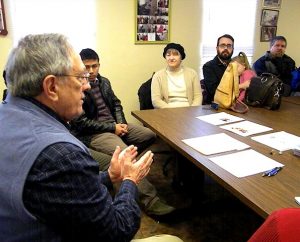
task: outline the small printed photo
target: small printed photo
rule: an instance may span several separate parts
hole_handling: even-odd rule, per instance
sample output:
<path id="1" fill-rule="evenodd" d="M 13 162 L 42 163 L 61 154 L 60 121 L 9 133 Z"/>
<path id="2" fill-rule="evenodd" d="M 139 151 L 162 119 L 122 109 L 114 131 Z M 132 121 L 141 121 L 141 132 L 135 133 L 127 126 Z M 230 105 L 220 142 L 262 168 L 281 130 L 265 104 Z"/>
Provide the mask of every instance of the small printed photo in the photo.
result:
<path id="1" fill-rule="evenodd" d="M 168 0 L 158 0 L 157 5 L 159 6 L 157 7 L 168 8 L 169 2 L 168 4 Z"/>
<path id="2" fill-rule="evenodd" d="M 145 16 L 141 15 L 140 17 L 140 14 L 137 18 L 138 24 L 148 24 L 149 22 L 149 16 Z"/>
<path id="3" fill-rule="evenodd" d="M 153 29 L 151 24 L 139 24 L 137 31 L 139 33 L 149 33 L 153 32 Z"/>

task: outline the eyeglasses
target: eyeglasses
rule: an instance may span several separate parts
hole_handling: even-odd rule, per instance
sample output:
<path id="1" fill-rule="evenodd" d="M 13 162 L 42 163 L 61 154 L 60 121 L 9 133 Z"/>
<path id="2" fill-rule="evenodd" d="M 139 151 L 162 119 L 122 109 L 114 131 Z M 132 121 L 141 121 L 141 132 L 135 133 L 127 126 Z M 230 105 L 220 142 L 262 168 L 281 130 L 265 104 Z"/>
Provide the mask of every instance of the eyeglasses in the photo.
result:
<path id="1" fill-rule="evenodd" d="M 95 69 L 100 66 L 98 65 L 100 64 L 94 64 L 92 65 L 85 65 L 86 69 L 89 70 L 90 68 Z"/>
<path id="2" fill-rule="evenodd" d="M 82 86 L 88 83 L 89 83 L 89 79 L 90 75 L 87 73 L 83 75 L 57 75 L 55 76 L 64 77 L 74 77 L 79 81 Z"/>
<path id="3" fill-rule="evenodd" d="M 225 45 L 227 44 L 221 44 L 217 46 L 223 49 L 228 48 L 226 49 L 231 49 L 234 47 L 232 46 L 234 45 L 230 44 Z"/>

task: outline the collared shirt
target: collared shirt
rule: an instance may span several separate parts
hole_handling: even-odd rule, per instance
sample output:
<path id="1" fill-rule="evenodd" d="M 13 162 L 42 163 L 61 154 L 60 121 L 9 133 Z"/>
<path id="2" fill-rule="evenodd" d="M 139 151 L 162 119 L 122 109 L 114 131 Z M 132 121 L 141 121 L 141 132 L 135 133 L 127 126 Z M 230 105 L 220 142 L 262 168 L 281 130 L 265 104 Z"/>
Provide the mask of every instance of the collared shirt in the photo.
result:
<path id="1" fill-rule="evenodd" d="M 111 182 L 107 172 L 99 173 L 99 168 L 97 162 L 93 160 L 91 156 L 75 145 L 67 143 L 57 143 L 48 147 L 42 151 L 34 163 L 29 173 L 24 186 L 23 197 L 23 201 L 27 210 L 40 220 L 51 227 L 63 237 L 64 241 L 130 241 L 138 229 L 140 222 L 140 210 L 136 202 L 137 194 L 137 190 L 136 186 L 132 181 L 128 180 L 123 181 L 118 193 L 113 201 L 108 191 L 106 186 L 111 187 Z M 35 100 L 28 99 L 46 111 L 60 122 L 67 126 L 53 111 Z"/>

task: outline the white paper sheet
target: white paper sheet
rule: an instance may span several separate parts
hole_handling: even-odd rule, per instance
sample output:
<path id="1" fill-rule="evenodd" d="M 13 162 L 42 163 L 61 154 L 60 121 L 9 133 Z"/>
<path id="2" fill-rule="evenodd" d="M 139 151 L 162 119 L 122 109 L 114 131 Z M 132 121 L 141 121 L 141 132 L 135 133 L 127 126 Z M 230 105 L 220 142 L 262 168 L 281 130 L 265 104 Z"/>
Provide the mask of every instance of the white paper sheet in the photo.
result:
<path id="1" fill-rule="evenodd" d="M 295 148 L 296 146 L 300 144 L 300 137 L 286 132 L 284 131 L 279 131 L 281 132 L 276 132 L 269 134 L 262 135 L 253 137 L 251 138 L 256 141 L 266 145 L 272 148 L 276 149 L 280 151 L 284 151 Z"/>
<path id="2" fill-rule="evenodd" d="M 250 147 L 248 145 L 237 140 L 224 133 L 218 133 L 220 134 L 216 134 L 205 136 L 187 139 L 182 140 L 183 142 L 205 155 L 210 155 L 228 151 L 237 150 L 242 150 Z"/>
<path id="3" fill-rule="evenodd" d="M 244 120 L 244 119 L 224 112 L 220 112 L 218 113 L 217 113 L 206 115 L 195 117 L 203 121 L 214 125 L 218 125 L 230 123 Z"/>
<path id="4" fill-rule="evenodd" d="M 276 167 L 283 167 L 284 165 L 261 154 L 251 149 L 231 154 L 214 157 L 209 159 L 233 175 L 240 178 L 252 175 L 259 173 L 262 173 L 268 170 L 272 169 Z"/>
<path id="5" fill-rule="evenodd" d="M 244 121 L 238 123 L 230 124 L 219 127 L 226 130 L 227 130 L 245 137 L 251 135 L 268 131 L 272 130 L 273 129 L 250 121 Z"/>

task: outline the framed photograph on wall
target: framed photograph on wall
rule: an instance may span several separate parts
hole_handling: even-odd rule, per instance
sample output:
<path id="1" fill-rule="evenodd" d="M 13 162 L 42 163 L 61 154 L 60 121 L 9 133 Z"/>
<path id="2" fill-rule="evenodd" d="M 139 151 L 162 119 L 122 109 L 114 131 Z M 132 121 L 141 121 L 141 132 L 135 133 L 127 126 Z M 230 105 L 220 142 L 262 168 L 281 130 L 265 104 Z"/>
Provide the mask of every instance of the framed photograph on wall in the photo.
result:
<path id="1" fill-rule="evenodd" d="M 263 0 L 263 7 L 270 8 L 280 8 L 281 2 L 281 0 Z"/>
<path id="2" fill-rule="evenodd" d="M 277 26 L 277 24 L 279 16 L 279 12 L 278 10 L 264 9 L 262 10 L 261 21 L 261 26 Z"/>
<path id="3" fill-rule="evenodd" d="M 260 41 L 263 42 L 269 42 L 272 38 L 276 36 L 277 27 L 268 27 L 265 26 L 261 27 L 261 34 Z"/>
<path id="4" fill-rule="evenodd" d="M 8 32 L 7 31 L 5 17 L 5 13 L 4 9 L 3 0 L 0 0 L 0 35 L 7 35 Z"/>
<path id="5" fill-rule="evenodd" d="M 136 0 L 135 31 L 135 44 L 153 44 L 168 43 L 170 40 L 170 0 Z"/>

